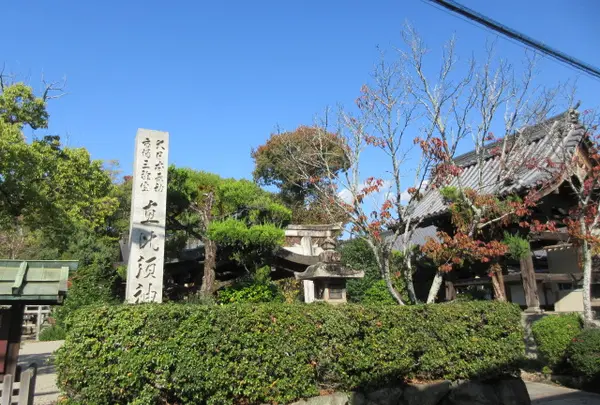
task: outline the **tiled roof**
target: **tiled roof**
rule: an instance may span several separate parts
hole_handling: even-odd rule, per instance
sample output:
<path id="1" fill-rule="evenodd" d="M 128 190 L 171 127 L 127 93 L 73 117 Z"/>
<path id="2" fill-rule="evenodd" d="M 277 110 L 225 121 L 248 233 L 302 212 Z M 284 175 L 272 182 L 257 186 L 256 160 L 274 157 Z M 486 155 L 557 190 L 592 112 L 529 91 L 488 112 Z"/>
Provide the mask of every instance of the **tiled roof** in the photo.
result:
<path id="1" fill-rule="evenodd" d="M 544 162 L 548 159 L 557 161 L 558 157 L 557 153 L 564 151 L 571 154 L 583 139 L 584 131 L 580 125 L 568 123 L 569 112 L 565 112 L 534 126 L 525 128 L 519 137 L 512 135 L 509 141 L 517 142 L 506 160 L 517 166 L 512 177 L 513 181 L 509 185 L 498 179 L 501 172 L 500 156 L 492 154 L 492 150 L 502 145 L 502 140 L 487 146 L 479 155 L 473 150 L 454 159 L 455 163 L 464 170 L 458 178 L 453 178 L 448 186 L 457 186 L 460 180 L 462 188 L 470 188 L 482 193 L 505 195 L 522 191 L 550 179 L 550 173 L 534 168 L 529 168 L 523 163 L 535 158 L 539 162 Z M 423 196 L 412 208 L 413 218 L 420 219 L 432 218 L 443 214 L 447 211 L 448 207 L 438 189 L 430 187 Z M 550 130 L 556 122 L 555 130 Z"/>
<path id="2" fill-rule="evenodd" d="M 437 229 L 433 224 L 428 226 L 415 228 L 412 233 L 408 242 L 409 247 L 416 246 L 420 246 L 424 245 L 428 238 L 437 239 Z M 393 250 L 398 251 L 403 251 L 404 246 L 403 235 L 400 235 L 396 240 L 392 248 Z M 384 238 L 388 239 L 394 237 L 391 231 L 386 233 L 382 234 Z"/>
<path id="3" fill-rule="evenodd" d="M 57 304 L 62 302 L 67 292 L 69 273 L 78 267 L 78 261 L 70 261 L 60 260 L 56 261 L 40 260 L 29 261 L 11 260 L 0 260 L 0 303 L 10 303 L 17 301 L 28 303 L 47 304 Z"/>

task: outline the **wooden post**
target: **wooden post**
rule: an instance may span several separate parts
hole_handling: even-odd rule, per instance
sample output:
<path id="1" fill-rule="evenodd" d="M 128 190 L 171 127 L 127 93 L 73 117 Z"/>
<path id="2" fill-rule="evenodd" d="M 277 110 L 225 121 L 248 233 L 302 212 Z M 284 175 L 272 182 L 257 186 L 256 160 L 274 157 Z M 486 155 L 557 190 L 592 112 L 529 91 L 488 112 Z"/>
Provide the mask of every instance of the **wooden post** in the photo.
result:
<path id="1" fill-rule="evenodd" d="M 2 382 L 2 395 L 0 399 L 0 405 L 10 405 L 12 404 L 13 382 L 13 376 L 11 375 L 5 375 Z"/>
<path id="2" fill-rule="evenodd" d="M 19 398 L 18 405 L 33 405 L 35 389 L 37 371 L 37 367 L 35 364 L 31 364 L 26 370 L 22 372 L 20 378 L 19 394 Z"/>
<path id="3" fill-rule="evenodd" d="M 17 367 L 21 339 L 24 310 L 25 306 L 22 304 L 15 304 L 11 306 L 9 313 L 10 318 L 8 322 L 9 331 L 8 332 L 8 345 L 4 373 L 7 374 L 15 375 Z"/>
<path id="4" fill-rule="evenodd" d="M 447 301 L 452 301 L 456 299 L 456 290 L 452 281 L 445 281 L 446 302 Z"/>
<path id="5" fill-rule="evenodd" d="M 37 309 L 36 328 L 36 341 L 39 341 L 39 337 L 42 323 L 42 306 L 38 304 Z"/>
<path id="6" fill-rule="evenodd" d="M 520 259 L 520 265 L 523 288 L 527 307 L 526 312 L 540 312 L 538 291 L 537 290 L 537 285 L 533 263 L 532 254 Z"/>

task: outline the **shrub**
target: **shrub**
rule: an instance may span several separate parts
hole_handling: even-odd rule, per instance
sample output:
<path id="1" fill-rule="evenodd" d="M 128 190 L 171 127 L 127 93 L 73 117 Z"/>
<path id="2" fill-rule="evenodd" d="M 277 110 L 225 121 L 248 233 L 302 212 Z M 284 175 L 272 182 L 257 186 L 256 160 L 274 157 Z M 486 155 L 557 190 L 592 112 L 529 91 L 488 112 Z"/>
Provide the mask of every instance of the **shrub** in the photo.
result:
<path id="1" fill-rule="evenodd" d="M 396 305 L 396 302 L 389 291 L 387 286 L 384 280 L 379 280 L 373 283 L 372 283 L 370 287 L 363 293 L 361 303 L 369 305 L 370 304 L 381 304 Z"/>
<path id="2" fill-rule="evenodd" d="M 218 302 L 223 304 L 238 303 L 263 303 L 277 301 L 283 301 L 283 297 L 275 284 L 270 280 L 270 266 L 265 266 L 256 270 L 258 271 L 249 278 L 238 282 L 234 285 L 223 289 L 218 292 Z"/>
<path id="3" fill-rule="evenodd" d="M 580 334 L 573 338 L 569 344 L 567 351 L 567 358 L 574 372 L 589 379 L 597 379 L 600 375 L 600 329 L 585 329 Z"/>
<path id="4" fill-rule="evenodd" d="M 52 326 L 45 328 L 40 332 L 39 337 L 39 341 L 49 341 L 64 340 L 66 335 L 64 328 L 58 325 L 52 325 Z"/>
<path id="5" fill-rule="evenodd" d="M 70 274 L 70 284 L 68 293 L 63 305 L 54 307 L 52 315 L 57 325 L 63 328 L 65 319 L 74 311 L 85 306 L 92 305 L 117 303 L 120 299 L 118 292 L 121 279 L 113 265 L 118 257 L 118 245 L 117 240 L 109 237 L 96 235 L 93 230 L 82 230 L 77 234 L 68 250 L 62 258 L 67 259 L 76 258 L 79 262 L 79 268 Z"/>
<path id="6" fill-rule="evenodd" d="M 396 303 L 383 280 L 373 252 L 365 240 L 359 238 L 344 241 L 339 248 L 343 264 L 351 268 L 363 270 L 365 274 L 364 278 L 347 280 L 347 297 L 349 302 L 368 304 L 377 303 L 377 299 L 381 299 L 380 303 Z M 405 286 L 404 279 L 399 276 L 403 263 L 402 255 L 395 251 L 392 261 L 392 281 L 395 288 L 405 302 L 409 301 Z M 382 286 L 385 288 L 386 292 L 383 291 Z"/>
<path id="7" fill-rule="evenodd" d="M 112 404 L 240 404 L 289 403 L 299 398 L 317 395 L 321 389 L 347 390 L 373 388 L 408 378 L 433 379 L 445 378 L 452 379 L 488 376 L 517 371 L 517 363 L 524 354 L 523 334 L 520 324 L 520 308 L 511 304 L 492 302 L 476 302 L 450 305 L 441 304 L 404 307 L 396 306 L 245 304 L 206 306 L 171 304 L 120 305 L 80 309 L 70 319 L 66 342 L 57 354 L 58 384 L 73 404 L 105 405 Z"/>
<path id="8" fill-rule="evenodd" d="M 284 278 L 274 282 L 282 297 L 283 301 L 289 304 L 294 303 L 304 302 L 303 297 L 304 293 L 303 288 L 303 284 L 301 280 L 297 280 L 293 278 Z"/>
<path id="9" fill-rule="evenodd" d="M 542 361 L 549 367 L 554 370 L 560 369 L 564 364 L 566 350 L 572 339 L 580 333 L 582 327 L 580 318 L 578 314 L 569 314 L 565 315 L 553 315 L 547 316 L 538 321 L 534 322 L 532 326 L 532 332 Z"/>
<path id="10" fill-rule="evenodd" d="M 226 288 L 218 292 L 218 302 L 223 304 L 238 303 L 261 303 L 272 302 L 277 300 L 281 301 L 282 299 L 277 288 L 274 284 L 262 284 L 251 282 L 237 283 L 235 286 Z"/>

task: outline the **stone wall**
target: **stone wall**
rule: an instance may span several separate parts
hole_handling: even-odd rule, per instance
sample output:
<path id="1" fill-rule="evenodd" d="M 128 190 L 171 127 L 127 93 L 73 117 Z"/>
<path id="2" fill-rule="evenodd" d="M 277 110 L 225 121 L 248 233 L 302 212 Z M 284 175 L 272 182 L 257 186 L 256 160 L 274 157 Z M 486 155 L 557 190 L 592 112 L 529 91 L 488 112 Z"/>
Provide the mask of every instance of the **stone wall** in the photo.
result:
<path id="1" fill-rule="evenodd" d="M 531 401 L 524 382 L 518 378 L 507 377 L 493 380 L 456 382 L 445 381 L 429 384 L 407 384 L 403 386 L 386 388 L 367 393 L 343 393 L 339 392 L 298 401 L 290 405 L 530 405 Z"/>

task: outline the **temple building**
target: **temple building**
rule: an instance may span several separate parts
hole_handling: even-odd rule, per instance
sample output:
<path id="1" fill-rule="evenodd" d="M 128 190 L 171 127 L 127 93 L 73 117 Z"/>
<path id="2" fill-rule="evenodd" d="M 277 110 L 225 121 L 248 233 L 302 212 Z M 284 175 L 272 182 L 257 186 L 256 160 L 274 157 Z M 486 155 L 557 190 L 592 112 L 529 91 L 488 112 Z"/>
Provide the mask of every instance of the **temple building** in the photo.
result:
<path id="1" fill-rule="evenodd" d="M 559 225 L 556 232 L 545 232 L 529 235 L 531 256 L 519 261 L 505 261 L 502 277 L 507 299 L 531 311 L 542 309 L 564 312 L 581 311 L 583 307 L 581 282 L 583 277 L 577 245 L 577 241 L 570 239 L 563 222 L 569 211 L 578 204 L 565 177 L 551 175 L 551 170 L 541 170 L 539 165 L 523 163 L 531 159 L 537 162 L 546 162 L 578 156 L 586 157 L 585 131 L 580 123 L 578 112 L 572 109 L 534 126 L 523 128 L 518 138 L 509 139 L 511 156 L 502 158 L 496 151 L 503 140 L 488 145 L 478 153 L 471 151 L 454 159 L 455 164 L 461 168 L 460 180 L 462 189 L 470 188 L 480 193 L 496 195 L 500 198 L 515 194 L 523 196 L 534 189 L 541 198 L 530 219 L 536 219 L 543 223 L 554 221 Z M 449 204 L 437 188 L 429 187 L 418 202 L 412 206 L 411 214 L 419 223 L 408 243 L 417 246 L 422 246 L 429 237 L 435 238 L 438 230 L 453 232 L 450 220 Z M 493 294 L 492 281 L 487 275 L 487 269 L 473 268 L 456 270 L 445 275 L 445 289 L 441 290 L 440 300 L 452 300 L 462 291 L 478 291 L 491 298 Z M 595 260 L 592 281 L 592 300 L 600 306 L 600 260 Z M 501 170 L 513 170 L 510 180 L 499 181 Z M 405 247 L 399 239 L 394 249 L 401 250 Z M 448 185 L 456 186 L 458 181 L 455 177 Z M 580 170 L 589 170 L 594 163 L 590 163 L 589 167 L 581 166 Z M 507 168 L 506 161 L 511 162 L 513 167 Z"/>

